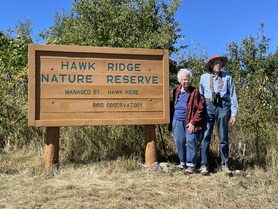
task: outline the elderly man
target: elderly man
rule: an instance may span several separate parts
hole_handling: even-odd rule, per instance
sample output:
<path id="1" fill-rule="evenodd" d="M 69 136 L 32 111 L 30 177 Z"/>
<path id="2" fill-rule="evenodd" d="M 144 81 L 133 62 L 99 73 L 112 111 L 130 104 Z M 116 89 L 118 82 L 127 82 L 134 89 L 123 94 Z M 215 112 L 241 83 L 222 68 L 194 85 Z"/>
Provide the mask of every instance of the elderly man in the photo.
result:
<path id="1" fill-rule="evenodd" d="M 220 153 L 221 161 L 220 165 L 222 171 L 230 172 L 228 165 L 229 155 L 228 132 L 228 124 L 234 125 L 236 123 L 236 119 L 238 108 L 238 103 L 233 80 L 230 74 L 224 71 L 221 71 L 222 67 L 224 67 L 227 62 L 227 57 L 217 55 L 213 55 L 207 63 L 205 67 L 206 73 L 201 76 L 200 81 L 200 85 L 199 89 L 201 96 L 205 103 L 204 106 L 204 125 L 203 132 L 204 130 L 203 138 L 201 144 L 201 175 L 208 175 L 208 165 L 209 147 L 212 133 L 215 121 L 216 121 L 220 146 Z"/>

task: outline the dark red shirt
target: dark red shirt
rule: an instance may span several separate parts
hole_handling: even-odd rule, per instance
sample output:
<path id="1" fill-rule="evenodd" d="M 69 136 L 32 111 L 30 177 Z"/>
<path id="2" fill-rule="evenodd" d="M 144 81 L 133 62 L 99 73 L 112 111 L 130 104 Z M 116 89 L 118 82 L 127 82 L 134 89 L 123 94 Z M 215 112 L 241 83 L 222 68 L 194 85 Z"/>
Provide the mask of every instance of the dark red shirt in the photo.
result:
<path id="1" fill-rule="evenodd" d="M 188 98 L 186 106 L 186 124 L 192 123 L 195 127 L 195 131 L 201 130 L 203 126 L 203 102 L 200 96 L 199 90 L 192 86 L 190 86 L 187 91 L 188 95 Z M 181 85 L 179 85 L 173 92 L 174 103 L 173 107 L 175 107 L 176 104 L 180 93 L 181 91 Z"/>

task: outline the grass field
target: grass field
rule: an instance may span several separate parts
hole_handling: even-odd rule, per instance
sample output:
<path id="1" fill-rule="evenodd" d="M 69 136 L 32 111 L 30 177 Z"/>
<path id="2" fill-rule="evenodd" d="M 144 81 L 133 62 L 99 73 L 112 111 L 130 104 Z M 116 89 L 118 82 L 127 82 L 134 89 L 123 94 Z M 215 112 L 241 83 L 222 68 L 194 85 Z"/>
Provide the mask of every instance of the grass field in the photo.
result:
<path id="1" fill-rule="evenodd" d="M 224 208 L 231 209 L 236 208 L 253 209 L 262 208 L 267 209 L 278 208 L 278 186 L 277 175 L 272 172 L 258 169 L 248 170 L 244 172 L 236 173 L 230 177 L 221 172 L 212 173 L 208 176 L 203 176 L 196 174 L 186 176 L 171 163 L 163 163 L 164 169 L 160 168 L 162 164 L 147 168 L 136 161 L 131 159 L 121 159 L 113 161 L 106 161 L 82 165 L 69 164 L 65 165 L 61 165 L 59 169 L 45 169 L 43 163 L 43 157 L 40 153 L 23 151 L 4 153 L 0 153 L 0 208 L 49 208 L 53 209 L 57 208 L 97 208 L 101 209 L 106 208 L 117 208 L 121 209 L 128 208 L 174 208 L 180 209 L 195 208 Z"/>

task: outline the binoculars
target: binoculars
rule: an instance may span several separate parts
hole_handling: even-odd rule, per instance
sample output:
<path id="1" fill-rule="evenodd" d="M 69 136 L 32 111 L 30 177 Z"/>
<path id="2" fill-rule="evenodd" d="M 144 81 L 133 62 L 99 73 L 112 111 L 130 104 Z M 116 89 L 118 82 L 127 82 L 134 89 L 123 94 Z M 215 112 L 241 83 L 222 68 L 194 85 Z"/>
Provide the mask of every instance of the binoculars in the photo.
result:
<path id="1" fill-rule="evenodd" d="M 217 93 L 213 92 L 212 95 L 212 103 L 214 104 L 218 104 L 220 101 L 220 94 L 218 91 Z"/>

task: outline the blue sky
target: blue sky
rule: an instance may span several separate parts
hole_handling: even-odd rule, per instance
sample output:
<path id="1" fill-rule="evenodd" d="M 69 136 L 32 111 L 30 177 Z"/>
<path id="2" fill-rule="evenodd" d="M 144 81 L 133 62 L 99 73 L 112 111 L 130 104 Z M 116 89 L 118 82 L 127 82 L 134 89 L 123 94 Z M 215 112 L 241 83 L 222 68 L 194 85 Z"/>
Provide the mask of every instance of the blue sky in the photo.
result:
<path id="1" fill-rule="evenodd" d="M 249 35 L 255 36 L 259 31 L 259 26 L 262 21 L 265 25 L 264 29 L 266 37 L 271 38 L 269 52 L 274 54 L 278 40 L 278 0 L 224 0 L 183 0 L 181 5 L 176 14 L 176 20 L 181 23 L 182 34 L 184 35 L 184 39 L 179 41 L 180 44 L 195 46 L 201 44 L 208 53 L 208 57 L 215 53 L 222 54 L 226 53 L 227 44 L 233 41 L 240 43 L 243 38 Z M 33 24 L 33 31 L 32 35 L 34 42 L 43 43 L 38 38 L 38 34 L 44 29 L 48 28 L 53 25 L 54 19 L 54 11 L 61 13 L 63 7 L 68 12 L 72 5 L 72 0 L 10 0 L 1 2 L 0 13 L 0 30 L 5 31 L 9 28 L 13 28 L 19 21 L 25 21 L 28 17 Z"/>

